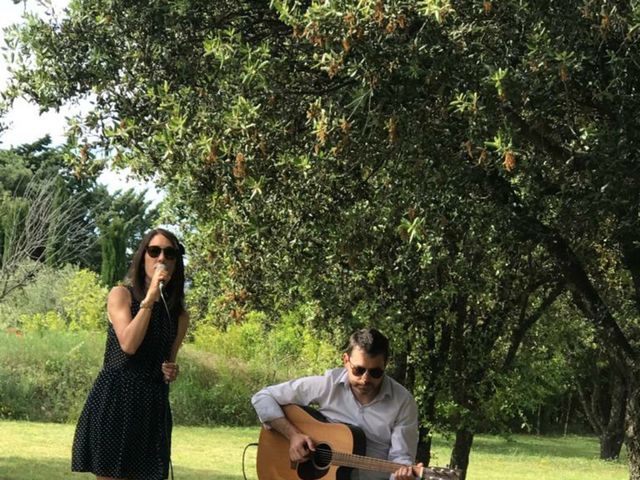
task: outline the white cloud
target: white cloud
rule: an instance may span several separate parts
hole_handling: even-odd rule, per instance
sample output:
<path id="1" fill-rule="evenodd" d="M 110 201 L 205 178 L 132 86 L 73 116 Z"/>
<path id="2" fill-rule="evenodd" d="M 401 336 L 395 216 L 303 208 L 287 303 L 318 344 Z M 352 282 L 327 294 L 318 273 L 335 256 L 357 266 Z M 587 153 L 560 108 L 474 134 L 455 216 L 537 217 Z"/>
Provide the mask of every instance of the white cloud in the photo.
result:
<path id="1" fill-rule="evenodd" d="M 30 143 L 35 141 L 47 134 L 51 136 L 54 145 L 63 144 L 65 140 L 66 118 L 78 112 L 78 107 L 63 107 L 60 112 L 50 111 L 40 114 L 38 106 L 23 99 L 19 99 L 14 102 L 13 107 L 3 119 L 8 128 L 2 135 L 0 139 L 3 148 L 10 148 L 26 143 Z"/>

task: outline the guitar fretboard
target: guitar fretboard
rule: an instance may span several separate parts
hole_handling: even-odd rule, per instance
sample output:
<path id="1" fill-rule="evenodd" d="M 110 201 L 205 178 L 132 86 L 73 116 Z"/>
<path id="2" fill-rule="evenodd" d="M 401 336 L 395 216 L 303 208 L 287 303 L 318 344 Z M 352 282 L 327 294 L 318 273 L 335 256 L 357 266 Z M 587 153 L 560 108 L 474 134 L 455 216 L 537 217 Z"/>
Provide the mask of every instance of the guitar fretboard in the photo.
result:
<path id="1" fill-rule="evenodd" d="M 396 471 L 404 465 L 386 460 L 341 452 L 326 450 L 320 450 L 316 452 L 315 456 L 322 460 L 329 462 L 337 466 L 342 466 L 386 473 L 392 473 Z M 459 478 L 456 470 L 424 467 L 421 478 L 425 480 L 456 480 Z"/>

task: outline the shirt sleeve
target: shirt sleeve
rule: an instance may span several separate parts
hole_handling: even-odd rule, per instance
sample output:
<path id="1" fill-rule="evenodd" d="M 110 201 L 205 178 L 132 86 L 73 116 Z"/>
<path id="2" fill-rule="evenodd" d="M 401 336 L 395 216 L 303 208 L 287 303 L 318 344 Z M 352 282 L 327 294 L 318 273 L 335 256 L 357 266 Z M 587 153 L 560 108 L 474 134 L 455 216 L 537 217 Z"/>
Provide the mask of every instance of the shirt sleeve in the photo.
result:
<path id="1" fill-rule="evenodd" d="M 418 411 L 416 403 L 412 397 L 408 397 L 405 401 L 403 407 L 400 409 L 391 433 L 391 443 L 388 458 L 391 461 L 406 465 L 410 465 L 414 463 L 417 451 L 418 437 Z"/>
<path id="2" fill-rule="evenodd" d="M 278 418 L 285 417 L 280 405 L 295 404 L 306 406 L 320 399 L 330 388 L 330 382 L 328 376 L 311 376 L 297 379 L 264 388 L 253 395 L 251 400 L 254 408 L 261 422 L 266 423 Z"/>

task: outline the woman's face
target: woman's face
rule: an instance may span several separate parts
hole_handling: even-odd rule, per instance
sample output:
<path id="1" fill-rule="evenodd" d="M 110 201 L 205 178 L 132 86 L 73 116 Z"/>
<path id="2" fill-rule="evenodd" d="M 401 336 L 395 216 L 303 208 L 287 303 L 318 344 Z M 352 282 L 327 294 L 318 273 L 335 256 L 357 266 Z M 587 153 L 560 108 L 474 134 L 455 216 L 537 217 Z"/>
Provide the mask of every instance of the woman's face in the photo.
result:
<path id="1" fill-rule="evenodd" d="M 167 270 L 169 277 L 171 277 L 175 269 L 176 263 L 176 256 L 171 254 L 167 255 L 166 248 L 173 249 L 174 253 L 177 253 L 177 249 L 169 239 L 160 233 L 158 233 L 152 237 L 147 247 L 144 255 L 145 277 L 145 283 L 148 285 L 155 272 L 157 264 L 164 264 Z M 159 253 L 155 258 L 149 253 Z M 160 248 L 159 252 L 156 251 Z"/>

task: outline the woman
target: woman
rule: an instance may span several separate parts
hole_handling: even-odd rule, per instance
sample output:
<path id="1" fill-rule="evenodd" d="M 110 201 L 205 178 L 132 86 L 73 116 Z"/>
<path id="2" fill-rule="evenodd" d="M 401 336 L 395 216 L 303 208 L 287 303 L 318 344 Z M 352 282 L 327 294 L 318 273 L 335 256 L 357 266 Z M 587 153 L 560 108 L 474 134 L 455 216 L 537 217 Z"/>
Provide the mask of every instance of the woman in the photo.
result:
<path id="1" fill-rule="evenodd" d="M 108 295 L 107 308 L 109 323 L 103 366 L 88 397 L 77 425 L 73 446 L 72 471 L 93 472 L 98 480 L 119 479 L 133 479 L 158 480 L 167 478 L 169 467 L 172 421 L 168 397 L 168 384 L 175 380 L 179 372 L 176 356 L 187 330 L 188 316 L 184 306 L 184 249 L 171 232 L 158 228 L 146 234 L 134 255 L 125 286 L 115 286 Z"/>

